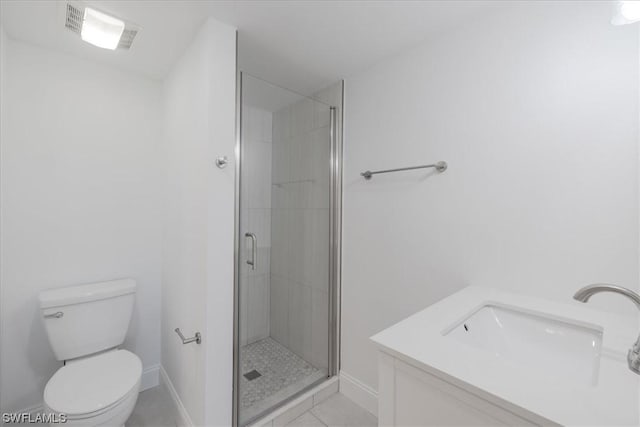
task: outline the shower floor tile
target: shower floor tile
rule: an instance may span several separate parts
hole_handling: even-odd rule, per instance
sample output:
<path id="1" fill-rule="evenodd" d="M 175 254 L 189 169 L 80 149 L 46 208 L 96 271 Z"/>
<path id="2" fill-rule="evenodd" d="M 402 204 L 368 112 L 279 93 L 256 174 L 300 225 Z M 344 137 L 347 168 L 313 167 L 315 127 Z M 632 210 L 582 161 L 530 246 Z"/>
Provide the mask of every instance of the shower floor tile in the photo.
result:
<path id="1" fill-rule="evenodd" d="M 318 369 L 270 337 L 242 347 L 240 353 L 241 359 L 240 398 L 241 422 L 249 420 L 306 387 L 326 376 L 325 372 Z M 249 375 L 250 380 L 244 375 L 256 370 L 260 376 Z"/>

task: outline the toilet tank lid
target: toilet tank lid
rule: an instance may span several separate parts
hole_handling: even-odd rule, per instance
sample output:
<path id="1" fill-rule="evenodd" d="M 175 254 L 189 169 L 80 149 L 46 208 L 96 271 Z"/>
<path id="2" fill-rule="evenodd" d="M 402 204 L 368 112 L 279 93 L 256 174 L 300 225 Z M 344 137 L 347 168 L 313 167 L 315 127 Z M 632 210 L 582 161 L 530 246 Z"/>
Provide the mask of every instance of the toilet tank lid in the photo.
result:
<path id="1" fill-rule="evenodd" d="M 47 308 L 100 300 L 128 294 L 134 293 L 136 288 L 136 282 L 132 279 L 121 279 L 111 281 L 72 286 L 43 291 L 39 295 L 40 308 Z"/>

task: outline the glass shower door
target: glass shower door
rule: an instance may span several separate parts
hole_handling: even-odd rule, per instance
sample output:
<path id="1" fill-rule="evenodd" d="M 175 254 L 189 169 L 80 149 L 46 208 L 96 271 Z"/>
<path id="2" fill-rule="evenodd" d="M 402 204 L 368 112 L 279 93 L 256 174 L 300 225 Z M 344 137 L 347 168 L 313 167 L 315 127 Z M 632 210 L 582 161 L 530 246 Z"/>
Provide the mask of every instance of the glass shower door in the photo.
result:
<path id="1" fill-rule="evenodd" d="M 330 106 L 244 74 L 242 78 L 240 152 L 240 206 L 237 335 L 238 342 L 237 405 L 240 425 L 245 425 L 313 385 L 326 379 L 329 375 L 330 261 L 330 243 L 331 131 Z"/>

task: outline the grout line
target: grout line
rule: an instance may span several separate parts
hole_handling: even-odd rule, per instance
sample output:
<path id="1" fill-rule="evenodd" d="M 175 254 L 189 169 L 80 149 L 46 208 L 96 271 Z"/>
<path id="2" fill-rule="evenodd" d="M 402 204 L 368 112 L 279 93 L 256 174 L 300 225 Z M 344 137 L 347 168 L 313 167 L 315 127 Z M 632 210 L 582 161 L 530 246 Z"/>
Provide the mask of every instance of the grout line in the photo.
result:
<path id="1" fill-rule="evenodd" d="M 323 425 L 325 426 L 329 426 L 325 422 L 318 417 L 309 410 L 309 414 L 315 419 Z"/>

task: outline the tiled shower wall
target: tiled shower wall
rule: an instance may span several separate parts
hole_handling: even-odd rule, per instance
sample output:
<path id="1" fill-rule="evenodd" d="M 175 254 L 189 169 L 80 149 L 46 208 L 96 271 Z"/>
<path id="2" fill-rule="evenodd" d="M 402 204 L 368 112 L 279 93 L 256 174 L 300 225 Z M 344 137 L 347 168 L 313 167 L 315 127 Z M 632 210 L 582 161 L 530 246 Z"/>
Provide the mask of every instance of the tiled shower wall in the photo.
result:
<path id="1" fill-rule="evenodd" d="M 319 368 L 327 368 L 328 344 L 329 199 L 330 179 L 330 148 L 329 105 L 308 99 L 304 99 L 275 112 L 273 116 L 273 136 L 271 212 L 272 230 L 271 261 L 270 336 Z M 341 105 L 341 84 L 318 93 L 318 99 L 324 99 L 334 105 Z"/>
<path id="2" fill-rule="evenodd" d="M 272 112 L 244 105 L 242 114 L 243 156 L 243 170 L 241 209 L 240 216 L 242 224 L 241 229 L 255 234 L 257 238 L 258 256 L 256 269 L 252 270 L 246 262 L 251 256 L 251 244 L 248 238 L 241 238 L 241 249 L 244 256 L 242 260 L 241 279 L 240 313 L 242 317 L 240 323 L 240 345 L 246 345 L 267 337 L 270 333 L 270 264 L 271 232 L 272 146 Z"/>

